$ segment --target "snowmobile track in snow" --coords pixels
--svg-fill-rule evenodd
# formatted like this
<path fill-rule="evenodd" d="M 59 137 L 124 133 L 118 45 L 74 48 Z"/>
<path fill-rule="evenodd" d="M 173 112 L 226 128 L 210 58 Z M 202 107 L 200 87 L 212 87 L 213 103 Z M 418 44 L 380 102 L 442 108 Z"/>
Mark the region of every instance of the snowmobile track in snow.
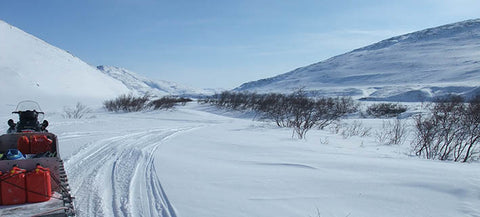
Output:
<path fill-rule="evenodd" d="M 137 132 L 93 142 L 87 145 L 65 163 L 70 173 L 70 181 L 73 188 L 73 193 L 76 197 L 76 204 L 84 210 L 77 210 L 78 216 L 151 216 L 176 217 L 176 212 L 162 187 L 154 165 L 155 153 L 163 142 L 181 133 L 195 128 L 195 127 L 180 129 L 157 129 L 141 132 Z M 102 186 L 111 186 L 108 189 Z"/>

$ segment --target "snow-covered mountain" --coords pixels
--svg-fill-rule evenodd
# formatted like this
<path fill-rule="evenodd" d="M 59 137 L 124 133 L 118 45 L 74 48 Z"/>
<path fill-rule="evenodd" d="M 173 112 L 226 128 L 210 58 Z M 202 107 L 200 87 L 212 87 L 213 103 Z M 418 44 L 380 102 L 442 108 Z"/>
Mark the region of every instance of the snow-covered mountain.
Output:
<path fill-rule="evenodd" d="M 77 102 L 99 105 L 105 100 L 113 98 L 125 93 L 143 94 L 147 92 L 157 96 L 170 95 L 183 95 L 194 96 L 211 94 L 211 91 L 189 88 L 172 82 L 162 81 L 153 81 L 127 70 L 115 67 L 100 66 L 97 68 L 86 63 L 64 50 L 58 48 L 5 22 L 0 20 L 0 99 L 2 103 L 1 109 L 13 110 L 19 101 L 26 100 L 34 100 L 39 102 L 43 107 L 51 110 L 73 105 Z"/>
<path fill-rule="evenodd" d="M 424 30 L 391 38 L 335 57 L 270 78 L 246 83 L 235 89 L 239 91 L 274 92 L 290 91 L 294 89 L 303 88 L 319 95 L 346 95 L 374 100 L 416 101 L 451 93 L 460 94 L 468 96 L 479 93 L 480 77 L 480 19 L 475 19 Z"/>
<path fill-rule="evenodd" d="M 78 101 L 85 103 L 98 103 L 121 94 L 129 91 L 122 83 L 108 76 L 69 53 L 63 50 L 53 46 L 7 23 L 0 20 L 0 88 L 1 100 L 3 105 L 16 105 L 17 102 L 28 99 L 37 101 L 45 107 L 54 104 L 61 107 L 72 104 Z"/>
<path fill-rule="evenodd" d="M 134 72 L 122 68 L 111 66 L 102 66 L 97 66 L 97 69 L 115 79 L 123 83 L 132 93 L 142 95 L 147 93 L 156 96 L 172 95 L 193 96 L 205 95 L 212 94 L 211 92 L 204 90 L 195 89 L 172 82 L 160 80 L 159 81 L 155 81 L 140 75 Z"/>

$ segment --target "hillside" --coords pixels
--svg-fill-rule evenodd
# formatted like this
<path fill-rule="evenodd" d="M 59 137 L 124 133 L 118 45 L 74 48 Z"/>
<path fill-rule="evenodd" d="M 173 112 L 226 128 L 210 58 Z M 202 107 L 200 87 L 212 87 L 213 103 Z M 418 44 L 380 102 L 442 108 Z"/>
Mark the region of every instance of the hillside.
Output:
<path fill-rule="evenodd" d="M 289 91 L 303 87 L 317 95 L 345 95 L 376 100 L 412 101 L 427 100 L 434 97 L 450 93 L 462 94 L 467 96 L 478 92 L 477 86 L 480 80 L 480 19 L 475 19 L 428 29 L 387 39 L 377 43 L 304 67 L 274 77 L 246 83 L 237 88 L 238 91 L 277 92 Z"/>
<path fill-rule="evenodd" d="M 109 76 L 123 83 L 131 92 L 136 94 L 143 95 L 147 93 L 155 96 L 174 95 L 191 96 L 195 96 L 211 94 L 209 91 L 196 89 L 184 86 L 173 82 L 160 80 L 158 81 L 152 80 L 134 72 L 119 67 L 109 66 L 98 66 L 97 69 Z"/>
<path fill-rule="evenodd" d="M 0 86 L 2 105 L 2 109 L 13 110 L 18 101 L 27 100 L 34 100 L 39 102 L 43 107 L 51 110 L 73 105 L 77 102 L 97 105 L 104 101 L 118 96 L 122 94 L 131 93 L 141 95 L 148 93 L 154 96 L 175 95 L 190 96 L 192 97 L 211 94 L 213 91 L 195 89 L 167 81 L 154 81 L 138 74 L 119 67 L 107 66 L 93 67 L 66 51 L 51 45 L 46 42 L 11 25 L 0 20 L 0 77 L 1 75 Z"/>
<path fill-rule="evenodd" d="M 15 105 L 19 101 L 27 99 L 35 100 L 46 107 L 61 107 L 80 101 L 87 103 L 98 103 L 106 99 L 116 96 L 120 93 L 125 93 L 129 91 L 122 83 L 105 75 L 96 69 L 71 54 L 4 22 L 0 20 L 0 77 L 0 88 L 2 103 L 10 106 Z"/>

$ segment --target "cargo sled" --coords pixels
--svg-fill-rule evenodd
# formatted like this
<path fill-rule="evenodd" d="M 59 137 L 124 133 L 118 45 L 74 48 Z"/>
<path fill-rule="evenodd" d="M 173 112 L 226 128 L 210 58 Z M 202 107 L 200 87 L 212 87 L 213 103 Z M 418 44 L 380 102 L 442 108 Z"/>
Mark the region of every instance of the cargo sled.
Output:
<path fill-rule="evenodd" d="M 15 123 L 12 119 L 8 121 L 9 128 L 6 134 L 0 136 L 0 216 L 47 216 L 51 217 L 70 216 L 75 216 L 73 198 L 70 192 L 68 181 L 63 162 L 60 157 L 59 152 L 57 136 L 47 131 L 48 121 L 39 122 L 39 116 L 44 116 L 37 102 L 31 101 L 22 101 L 18 105 L 14 113 L 19 115 L 19 121 Z"/>

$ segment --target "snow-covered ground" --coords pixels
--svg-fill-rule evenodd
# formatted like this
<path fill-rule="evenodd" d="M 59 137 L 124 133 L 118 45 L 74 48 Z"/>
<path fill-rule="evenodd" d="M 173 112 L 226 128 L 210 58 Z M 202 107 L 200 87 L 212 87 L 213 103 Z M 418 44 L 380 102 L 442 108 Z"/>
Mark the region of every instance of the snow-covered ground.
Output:
<path fill-rule="evenodd" d="M 411 155 L 409 144 L 399 145 L 379 145 L 374 136 L 344 138 L 327 130 L 314 130 L 308 133 L 306 140 L 291 139 L 291 129 L 277 127 L 268 123 L 255 121 L 203 105 L 192 103 L 172 111 L 160 111 L 116 114 L 99 111 L 91 114 L 92 118 L 79 120 L 63 119 L 60 113 L 47 113 L 46 118 L 51 122 L 50 131 L 58 135 L 62 157 L 64 160 L 79 216 L 148 216 L 209 217 L 250 217 L 255 216 L 298 217 L 319 216 L 326 217 L 419 216 L 423 217 L 480 216 L 480 166 L 479 162 L 463 164 L 420 159 Z M 361 119 L 362 123 L 373 131 L 380 130 L 383 121 L 379 119 Z M 14 117 L 3 113 L 0 119 L 5 120 Z M 2 125 L 0 130 L 5 131 L 7 127 Z"/>

